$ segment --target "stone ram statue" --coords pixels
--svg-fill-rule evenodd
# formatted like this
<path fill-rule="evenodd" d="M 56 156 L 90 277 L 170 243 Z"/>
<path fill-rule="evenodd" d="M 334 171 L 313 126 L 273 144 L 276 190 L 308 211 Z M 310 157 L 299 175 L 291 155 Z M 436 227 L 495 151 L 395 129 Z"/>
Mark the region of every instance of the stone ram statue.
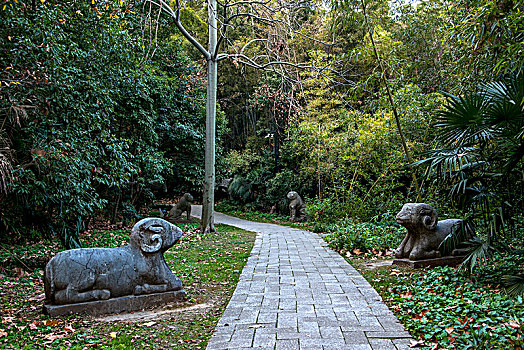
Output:
<path fill-rule="evenodd" d="M 45 271 L 45 288 L 46 302 L 58 305 L 100 300 L 130 295 L 135 295 L 182 290 L 182 281 L 173 274 L 164 259 L 163 253 L 175 244 L 182 236 L 182 232 L 179 228 L 160 218 L 146 218 L 136 223 L 131 232 L 129 244 L 125 247 L 113 248 L 83 248 L 64 251 L 59 253 L 48 262 Z"/>
<path fill-rule="evenodd" d="M 175 222 L 181 220 L 183 212 L 185 212 L 187 216 L 187 220 L 191 220 L 191 204 L 194 200 L 193 196 L 189 193 L 185 193 L 174 207 L 170 211 L 166 219 L 170 222 Z"/>
<path fill-rule="evenodd" d="M 288 200 L 290 200 L 289 206 L 290 212 L 290 221 L 294 222 L 297 221 L 305 221 L 308 219 L 306 211 L 306 206 L 304 202 L 297 192 L 293 191 L 289 191 L 287 195 Z"/>
<path fill-rule="evenodd" d="M 408 232 L 398 248 L 395 251 L 395 257 L 400 259 L 405 258 L 412 260 L 419 260 L 437 258 L 441 257 L 439 247 L 443 240 L 453 231 L 459 230 L 463 220 L 459 219 L 449 219 L 438 222 L 437 212 L 432 206 L 424 203 L 406 203 L 396 217 L 396 222 L 407 228 Z M 473 232 L 468 232 L 469 238 L 472 236 Z"/>

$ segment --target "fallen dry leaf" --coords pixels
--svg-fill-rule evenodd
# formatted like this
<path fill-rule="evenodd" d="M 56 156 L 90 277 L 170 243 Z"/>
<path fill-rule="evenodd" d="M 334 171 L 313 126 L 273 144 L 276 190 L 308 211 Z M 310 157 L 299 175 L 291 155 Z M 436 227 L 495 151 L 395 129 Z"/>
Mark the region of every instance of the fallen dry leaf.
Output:
<path fill-rule="evenodd" d="M 413 297 L 412 293 L 410 291 L 406 291 L 408 292 L 402 293 L 401 292 L 400 297 L 406 299 L 412 299 Z"/>
<path fill-rule="evenodd" d="M 20 278 L 26 275 L 26 273 L 23 269 L 19 267 L 15 267 L 12 271 Z"/>
<path fill-rule="evenodd" d="M 139 325 L 141 326 L 148 327 L 154 326 L 153 325 L 157 323 L 153 321 L 150 322 L 145 323 Z"/>
<path fill-rule="evenodd" d="M 410 342 L 409 347 L 411 348 L 415 347 L 422 346 L 424 345 L 424 341 L 422 340 L 417 341 L 415 340 L 410 340 Z"/>
<path fill-rule="evenodd" d="M 510 320 L 509 325 L 510 327 L 515 328 L 520 328 L 520 325 L 514 320 Z"/>
<path fill-rule="evenodd" d="M 57 339 L 58 339 L 62 338 L 66 336 L 66 334 L 56 334 L 52 333 L 47 335 L 43 338 L 46 340 L 48 340 L 48 342 L 51 342 Z"/>
<path fill-rule="evenodd" d="M 43 293 L 32 297 L 27 300 L 31 301 L 40 301 L 45 299 L 45 293 Z"/>
<path fill-rule="evenodd" d="M 8 333 L 3 331 L 0 331 L 0 338 L 5 337 L 9 334 Z"/>
<path fill-rule="evenodd" d="M 415 315 L 415 318 L 420 320 L 421 319 L 429 312 L 429 309 L 427 309 L 423 311 L 418 314 Z"/>
<path fill-rule="evenodd" d="M 44 325 L 49 326 L 55 326 L 59 324 L 59 321 L 55 320 L 46 320 L 44 323 Z"/>
<path fill-rule="evenodd" d="M 247 328 L 252 328 L 256 329 L 260 328 L 264 328 L 266 326 L 259 324 L 254 324 L 256 325 L 252 325 Z"/>
<path fill-rule="evenodd" d="M 2 323 L 13 323 L 15 318 L 13 317 L 2 317 Z"/>

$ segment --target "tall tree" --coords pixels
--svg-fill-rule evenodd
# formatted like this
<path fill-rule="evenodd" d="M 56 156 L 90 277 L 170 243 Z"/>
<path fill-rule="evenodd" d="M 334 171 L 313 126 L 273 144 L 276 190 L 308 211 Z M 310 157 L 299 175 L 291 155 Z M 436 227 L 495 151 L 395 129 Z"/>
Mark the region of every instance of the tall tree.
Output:
<path fill-rule="evenodd" d="M 167 42 L 158 46 L 153 59 L 144 60 L 141 39 L 142 16 L 134 10 L 134 3 L 99 0 L 90 2 L 47 0 L 35 2 L 31 8 L 20 2 L 10 2 L 0 13 L 0 66 L 7 68 L 0 71 L 0 239 L 30 238 L 28 232 L 37 235 L 55 235 L 68 247 L 78 246 L 80 233 L 102 215 L 115 221 L 120 215 L 124 222 L 138 217 L 139 208 L 150 201 L 166 177 L 173 178 L 185 188 L 200 185 L 192 181 L 201 170 L 197 167 L 189 168 L 196 155 L 203 154 L 204 116 L 200 102 L 205 93 L 181 52 Z M 174 168 L 185 170 L 171 174 Z"/>
<path fill-rule="evenodd" d="M 235 64 L 242 64 L 259 69 L 271 69 L 282 76 L 297 77 L 296 73 L 289 71 L 289 68 L 304 68 L 309 66 L 290 58 L 287 37 L 302 34 L 294 29 L 295 13 L 297 8 L 307 7 L 310 3 L 300 5 L 267 1 L 226 1 L 220 4 L 215 0 L 208 0 L 207 8 L 208 16 L 208 49 L 185 27 L 181 17 L 181 11 L 185 6 L 178 0 L 173 3 L 173 9 L 168 2 L 161 0 L 143 0 L 150 5 L 158 5 L 160 10 L 169 15 L 173 20 L 175 25 L 185 38 L 200 52 L 207 62 L 208 81 L 207 95 L 205 169 L 205 178 L 201 227 L 203 232 L 214 231 L 214 198 L 215 176 L 216 99 L 217 81 L 217 63 L 224 59 L 232 59 Z M 241 45 L 236 47 L 229 33 L 234 29 L 244 30 L 247 26 L 253 29 L 254 35 Z M 219 53 L 221 45 L 228 45 L 226 52 Z M 265 33 L 263 38 L 259 33 Z"/>

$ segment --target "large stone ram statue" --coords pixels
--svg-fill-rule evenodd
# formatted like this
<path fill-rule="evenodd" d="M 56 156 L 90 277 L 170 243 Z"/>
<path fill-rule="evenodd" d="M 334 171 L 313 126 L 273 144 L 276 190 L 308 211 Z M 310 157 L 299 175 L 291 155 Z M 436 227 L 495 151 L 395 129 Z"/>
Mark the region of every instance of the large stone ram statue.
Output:
<path fill-rule="evenodd" d="M 129 245 L 117 248 L 89 248 L 75 249 L 61 252 L 48 262 L 45 272 L 45 293 L 47 302 L 58 305 L 69 304 L 113 298 L 130 295 L 135 295 L 182 290 L 182 281 L 173 274 L 164 260 L 163 253 L 177 242 L 182 237 L 182 232 L 179 228 L 160 218 L 146 218 L 136 223 L 131 232 Z"/>
<path fill-rule="evenodd" d="M 395 251 L 396 258 L 407 258 L 410 260 L 419 260 L 437 258 L 442 257 L 438 247 L 448 235 L 453 231 L 459 230 L 463 220 L 459 219 L 450 219 L 438 221 L 437 212 L 432 206 L 424 203 L 406 203 L 396 217 L 396 222 L 407 228 L 408 232 L 398 248 Z M 471 238 L 473 232 L 468 232 L 467 238 Z"/>

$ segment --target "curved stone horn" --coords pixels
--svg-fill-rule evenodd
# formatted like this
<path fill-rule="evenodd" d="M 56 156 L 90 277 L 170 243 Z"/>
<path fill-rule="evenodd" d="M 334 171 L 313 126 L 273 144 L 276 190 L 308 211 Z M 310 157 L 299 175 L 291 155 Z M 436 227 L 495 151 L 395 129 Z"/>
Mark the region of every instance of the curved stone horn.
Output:
<path fill-rule="evenodd" d="M 162 245 L 164 240 L 163 236 L 168 229 L 166 226 L 167 222 L 165 220 L 157 218 L 146 218 L 141 220 L 133 227 L 132 232 L 132 241 L 134 240 L 143 252 L 149 253 L 153 253 L 159 251 L 162 247 Z"/>
<path fill-rule="evenodd" d="M 436 210 L 431 206 L 427 204 L 424 206 L 423 223 L 427 230 L 434 230 L 437 224 L 438 220 L 438 218 Z"/>
<path fill-rule="evenodd" d="M 160 250 L 162 246 L 163 240 L 161 235 L 159 234 L 153 234 L 150 239 L 149 242 L 146 242 L 146 237 L 142 237 L 144 238 L 141 244 L 141 248 L 143 252 L 150 253 L 154 253 Z"/>

